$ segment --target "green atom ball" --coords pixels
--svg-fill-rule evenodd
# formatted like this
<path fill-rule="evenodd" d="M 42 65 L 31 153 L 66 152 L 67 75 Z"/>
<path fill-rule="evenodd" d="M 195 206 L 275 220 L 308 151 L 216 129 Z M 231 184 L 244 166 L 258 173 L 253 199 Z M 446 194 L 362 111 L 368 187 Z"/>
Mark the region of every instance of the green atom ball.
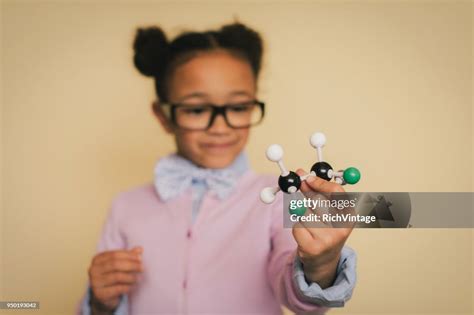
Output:
<path fill-rule="evenodd" d="M 346 169 L 343 174 L 344 181 L 349 184 L 355 184 L 359 181 L 361 176 L 360 172 L 357 168 L 353 167 L 350 167 Z"/>
<path fill-rule="evenodd" d="M 298 207 L 300 208 L 293 209 L 289 208 L 289 211 L 290 215 L 295 214 L 299 217 L 299 216 L 303 216 L 306 212 L 306 207 Z"/>

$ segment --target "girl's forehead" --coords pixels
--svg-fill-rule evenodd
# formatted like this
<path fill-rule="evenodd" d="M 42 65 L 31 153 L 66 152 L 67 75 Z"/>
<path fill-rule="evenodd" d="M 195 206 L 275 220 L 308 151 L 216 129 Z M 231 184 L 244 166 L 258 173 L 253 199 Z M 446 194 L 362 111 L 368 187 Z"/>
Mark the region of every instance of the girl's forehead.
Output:
<path fill-rule="evenodd" d="M 172 99 L 192 97 L 209 98 L 224 98 L 246 96 L 253 96 L 255 93 L 256 85 L 255 78 L 250 65 L 247 61 L 240 57 L 235 56 L 229 53 L 219 51 L 199 54 L 176 68 L 171 77 L 169 83 L 170 92 L 169 94 Z"/>

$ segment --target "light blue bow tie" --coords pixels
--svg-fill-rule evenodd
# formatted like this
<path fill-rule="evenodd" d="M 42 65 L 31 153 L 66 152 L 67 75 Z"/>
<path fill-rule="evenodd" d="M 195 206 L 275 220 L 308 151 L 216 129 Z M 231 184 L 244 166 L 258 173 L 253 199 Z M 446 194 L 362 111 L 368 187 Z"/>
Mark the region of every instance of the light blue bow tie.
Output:
<path fill-rule="evenodd" d="M 155 189 L 162 200 L 167 201 L 181 194 L 192 185 L 193 181 L 197 181 L 204 182 L 209 190 L 215 192 L 220 199 L 226 198 L 231 192 L 238 178 L 248 167 L 248 162 L 245 154 L 242 152 L 229 167 L 222 169 L 208 169 L 197 166 L 190 161 L 176 154 L 172 154 L 160 159 L 155 166 L 154 175 L 154 183 Z"/>

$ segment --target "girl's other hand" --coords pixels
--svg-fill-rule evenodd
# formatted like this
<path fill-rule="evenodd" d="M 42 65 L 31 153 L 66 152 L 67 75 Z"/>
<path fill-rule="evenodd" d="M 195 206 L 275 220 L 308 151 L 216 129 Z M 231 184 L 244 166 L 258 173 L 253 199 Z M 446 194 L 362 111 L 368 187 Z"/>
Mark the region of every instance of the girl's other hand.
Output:
<path fill-rule="evenodd" d="M 135 247 L 129 250 L 120 250 L 108 251 L 97 254 L 92 260 L 91 265 L 88 270 L 89 278 L 92 290 L 91 304 L 93 311 L 95 308 L 96 312 L 101 314 L 111 313 L 117 308 L 120 301 L 120 296 L 129 292 L 131 288 L 137 281 L 138 274 L 143 271 L 141 256 L 143 251 L 142 247 Z"/>

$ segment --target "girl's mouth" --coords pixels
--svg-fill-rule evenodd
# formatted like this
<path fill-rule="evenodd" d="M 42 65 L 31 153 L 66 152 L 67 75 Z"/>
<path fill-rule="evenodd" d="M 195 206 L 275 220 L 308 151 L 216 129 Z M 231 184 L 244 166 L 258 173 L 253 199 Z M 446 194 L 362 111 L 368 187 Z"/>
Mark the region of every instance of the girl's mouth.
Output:
<path fill-rule="evenodd" d="M 206 150 L 215 151 L 219 151 L 226 150 L 237 144 L 238 140 L 233 141 L 224 142 L 216 143 L 202 143 L 201 146 L 203 148 Z"/>

